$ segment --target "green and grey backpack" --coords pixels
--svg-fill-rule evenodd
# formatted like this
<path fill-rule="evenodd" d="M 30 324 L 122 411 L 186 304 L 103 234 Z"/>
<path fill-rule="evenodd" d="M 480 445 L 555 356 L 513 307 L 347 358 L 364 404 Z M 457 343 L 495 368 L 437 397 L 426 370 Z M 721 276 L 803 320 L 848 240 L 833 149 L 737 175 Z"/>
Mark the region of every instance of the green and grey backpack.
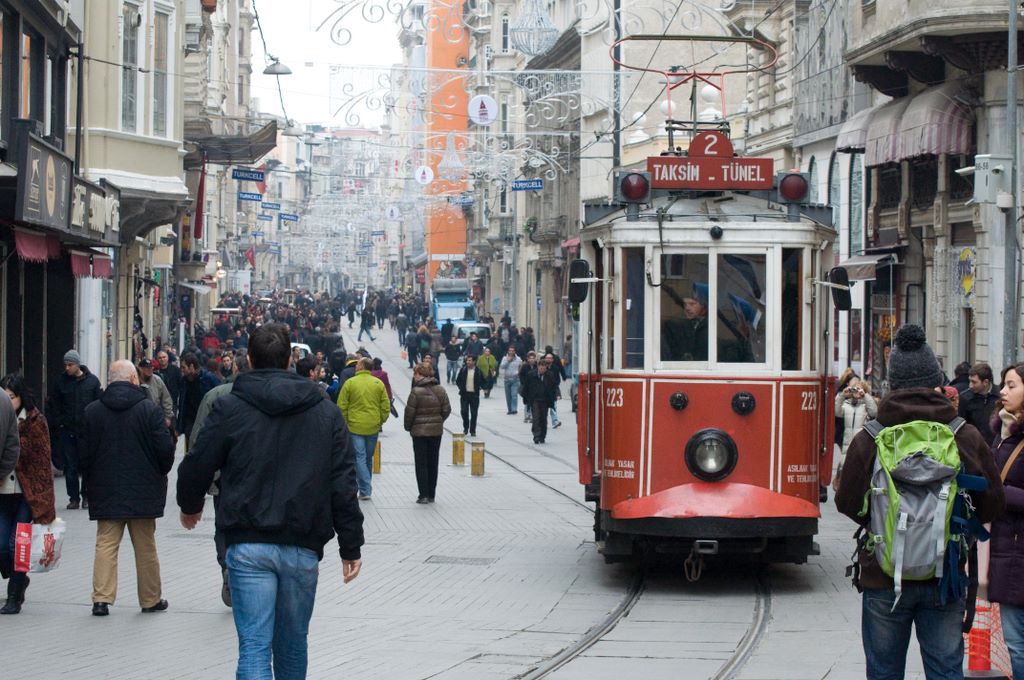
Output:
<path fill-rule="evenodd" d="M 950 522 L 958 492 L 957 476 L 962 467 L 955 435 L 966 422 L 958 417 L 949 423 L 919 420 L 886 427 L 874 419 L 864 425 L 864 430 L 874 438 L 877 452 L 869 489 L 865 495 L 861 516 L 869 513 L 867 546 L 885 573 L 894 578 L 896 598 L 893 607 L 899 600 L 904 580 L 919 581 L 942 578 L 947 547 L 951 539 L 959 543 L 960 537 L 950 535 Z"/>

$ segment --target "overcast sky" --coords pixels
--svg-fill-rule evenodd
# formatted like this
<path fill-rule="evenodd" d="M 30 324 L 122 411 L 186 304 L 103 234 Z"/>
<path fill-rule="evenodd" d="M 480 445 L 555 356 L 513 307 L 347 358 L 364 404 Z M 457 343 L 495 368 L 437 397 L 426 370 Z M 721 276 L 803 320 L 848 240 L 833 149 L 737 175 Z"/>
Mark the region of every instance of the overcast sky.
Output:
<path fill-rule="evenodd" d="M 343 79 L 359 75 L 349 68 L 358 65 L 387 68 L 401 60 L 397 25 L 394 16 L 387 11 L 381 21 L 376 23 L 366 20 L 361 12 L 362 3 L 352 0 L 253 0 L 263 28 L 268 51 L 294 72 L 280 78 L 287 115 L 300 124 L 316 123 L 346 125 L 343 116 L 332 116 L 330 97 L 330 65 L 335 64 L 349 67 L 341 71 Z M 257 30 L 252 35 L 252 59 L 253 65 L 252 96 L 257 99 L 259 111 L 282 114 L 274 76 L 263 76 L 264 52 Z M 331 30 L 346 4 L 357 6 L 341 22 L 341 26 L 351 31 L 352 39 L 346 46 L 339 45 L 331 39 Z M 376 127 L 382 119 L 381 111 L 359 106 L 363 127 Z M 367 7 L 385 7 L 383 0 L 365 0 Z M 327 24 L 317 30 L 326 19 Z M 365 90 L 364 84 L 356 89 Z"/>

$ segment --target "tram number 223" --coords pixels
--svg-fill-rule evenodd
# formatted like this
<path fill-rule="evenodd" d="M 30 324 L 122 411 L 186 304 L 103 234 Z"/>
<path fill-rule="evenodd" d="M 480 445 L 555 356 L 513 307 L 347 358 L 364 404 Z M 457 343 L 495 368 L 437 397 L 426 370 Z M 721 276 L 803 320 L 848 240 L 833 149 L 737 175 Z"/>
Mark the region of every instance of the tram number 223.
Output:
<path fill-rule="evenodd" d="M 801 411 L 814 411 L 817 409 L 818 397 L 818 392 L 814 391 L 803 391 L 801 394 Z"/>
<path fill-rule="evenodd" d="M 619 408 L 623 406 L 623 388 L 608 388 L 605 392 L 605 407 L 610 408 Z"/>

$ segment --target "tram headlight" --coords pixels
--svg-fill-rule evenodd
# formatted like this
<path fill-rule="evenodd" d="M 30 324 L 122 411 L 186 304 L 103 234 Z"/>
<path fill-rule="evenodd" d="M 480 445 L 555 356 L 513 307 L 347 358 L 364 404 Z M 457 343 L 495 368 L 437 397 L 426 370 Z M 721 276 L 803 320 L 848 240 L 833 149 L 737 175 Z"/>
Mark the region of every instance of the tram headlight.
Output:
<path fill-rule="evenodd" d="M 738 455 L 736 444 L 728 434 L 716 429 L 705 429 L 694 434 L 686 445 L 685 454 L 686 465 L 692 474 L 703 481 L 718 481 L 728 476 L 736 466 Z"/>

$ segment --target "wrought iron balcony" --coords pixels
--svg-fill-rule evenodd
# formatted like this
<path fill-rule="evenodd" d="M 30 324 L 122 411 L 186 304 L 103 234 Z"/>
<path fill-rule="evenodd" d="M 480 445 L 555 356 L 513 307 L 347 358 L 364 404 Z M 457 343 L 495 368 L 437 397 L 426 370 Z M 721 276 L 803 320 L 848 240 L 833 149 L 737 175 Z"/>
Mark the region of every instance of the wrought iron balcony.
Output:
<path fill-rule="evenodd" d="M 535 242 L 540 243 L 560 241 L 565 238 L 567 221 L 566 216 L 562 215 L 557 217 L 544 219 L 537 222 L 530 230 L 530 238 Z"/>

